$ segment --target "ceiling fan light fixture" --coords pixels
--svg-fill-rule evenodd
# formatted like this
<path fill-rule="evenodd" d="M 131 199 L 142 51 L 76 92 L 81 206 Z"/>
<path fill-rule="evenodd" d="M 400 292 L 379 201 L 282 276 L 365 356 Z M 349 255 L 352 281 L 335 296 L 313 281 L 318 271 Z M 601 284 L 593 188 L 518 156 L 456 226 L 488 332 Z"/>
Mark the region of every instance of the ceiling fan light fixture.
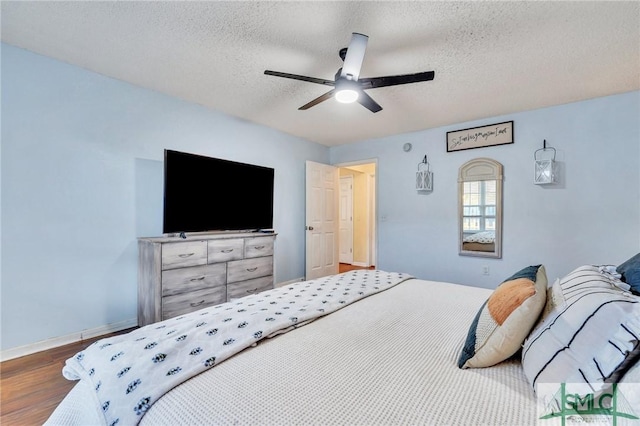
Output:
<path fill-rule="evenodd" d="M 355 81 L 351 80 L 338 80 L 336 83 L 335 99 L 341 103 L 352 103 L 358 100 L 359 94 L 359 86 Z"/>
<path fill-rule="evenodd" d="M 336 92 L 335 94 L 335 98 L 338 102 L 343 103 L 352 103 L 358 100 L 359 94 L 356 90 L 348 89 L 344 89 L 346 90 L 341 90 Z"/>

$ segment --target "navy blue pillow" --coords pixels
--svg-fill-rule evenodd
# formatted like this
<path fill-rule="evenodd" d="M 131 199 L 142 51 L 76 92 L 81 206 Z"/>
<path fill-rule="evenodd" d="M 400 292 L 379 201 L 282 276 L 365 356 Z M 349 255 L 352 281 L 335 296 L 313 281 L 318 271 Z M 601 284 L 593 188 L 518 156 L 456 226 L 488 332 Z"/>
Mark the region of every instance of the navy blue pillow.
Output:
<path fill-rule="evenodd" d="M 623 263 L 617 267 L 616 271 L 622 275 L 622 281 L 630 285 L 632 292 L 636 294 L 640 294 L 640 252 L 634 256 Z"/>

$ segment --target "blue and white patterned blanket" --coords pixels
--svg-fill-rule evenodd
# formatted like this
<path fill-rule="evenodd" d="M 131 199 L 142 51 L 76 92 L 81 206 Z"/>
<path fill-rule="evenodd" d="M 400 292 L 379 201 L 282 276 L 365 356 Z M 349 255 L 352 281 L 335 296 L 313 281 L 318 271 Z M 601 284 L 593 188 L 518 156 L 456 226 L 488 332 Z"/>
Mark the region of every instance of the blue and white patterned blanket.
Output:
<path fill-rule="evenodd" d="M 67 361 L 62 373 L 68 380 L 87 380 L 95 390 L 95 401 L 104 416 L 104 425 L 136 425 L 154 402 L 171 389 L 192 377 L 212 367 L 264 338 L 286 332 L 361 299 L 392 287 L 410 278 L 408 274 L 366 270 L 358 270 L 278 288 L 146 326 L 127 334 L 99 340 Z"/>

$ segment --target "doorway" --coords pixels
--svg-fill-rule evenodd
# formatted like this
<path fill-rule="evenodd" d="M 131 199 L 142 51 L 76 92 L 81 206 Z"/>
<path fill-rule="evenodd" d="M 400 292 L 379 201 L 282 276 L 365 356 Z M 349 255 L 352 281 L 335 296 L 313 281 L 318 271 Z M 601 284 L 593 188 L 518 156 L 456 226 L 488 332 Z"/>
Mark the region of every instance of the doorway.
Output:
<path fill-rule="evenodd" d="M 342 269 L 355 268 L 366 268 L 370 269 L 376 265 L 376 249 L 377 245 L 376 238 L 376 180 L 377 164 L 376 160 L 366 160 L 364 161 L 338 165 L 341 185 L 341 192 L 339 209 L 341 220 L 344 212 L 344 219 L 350 219 L 351 223 L 342 223 L 338 241 L 341 265 Z M 346 191 L 343 197 L 342 190 Z"/>

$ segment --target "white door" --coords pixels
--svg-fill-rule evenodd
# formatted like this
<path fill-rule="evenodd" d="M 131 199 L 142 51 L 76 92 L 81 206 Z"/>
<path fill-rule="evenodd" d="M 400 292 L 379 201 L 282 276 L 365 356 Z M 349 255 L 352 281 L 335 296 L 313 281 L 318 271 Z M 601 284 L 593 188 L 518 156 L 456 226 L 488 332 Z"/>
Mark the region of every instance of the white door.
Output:
<path fill-rule="evenodd" d="M 340 178 L 339 222 L 339 263 L 353 264 L 353 176 L 345 176 Z"/>
<path fill-rule="evenodd" d="M 338 218 L 339 172 L 338 168 L 329 165 L 307 161 L 306 166 L 306 278 L 308 280 L 339 273 L 338 255 L 338 238 L 339 222 Z"/>

